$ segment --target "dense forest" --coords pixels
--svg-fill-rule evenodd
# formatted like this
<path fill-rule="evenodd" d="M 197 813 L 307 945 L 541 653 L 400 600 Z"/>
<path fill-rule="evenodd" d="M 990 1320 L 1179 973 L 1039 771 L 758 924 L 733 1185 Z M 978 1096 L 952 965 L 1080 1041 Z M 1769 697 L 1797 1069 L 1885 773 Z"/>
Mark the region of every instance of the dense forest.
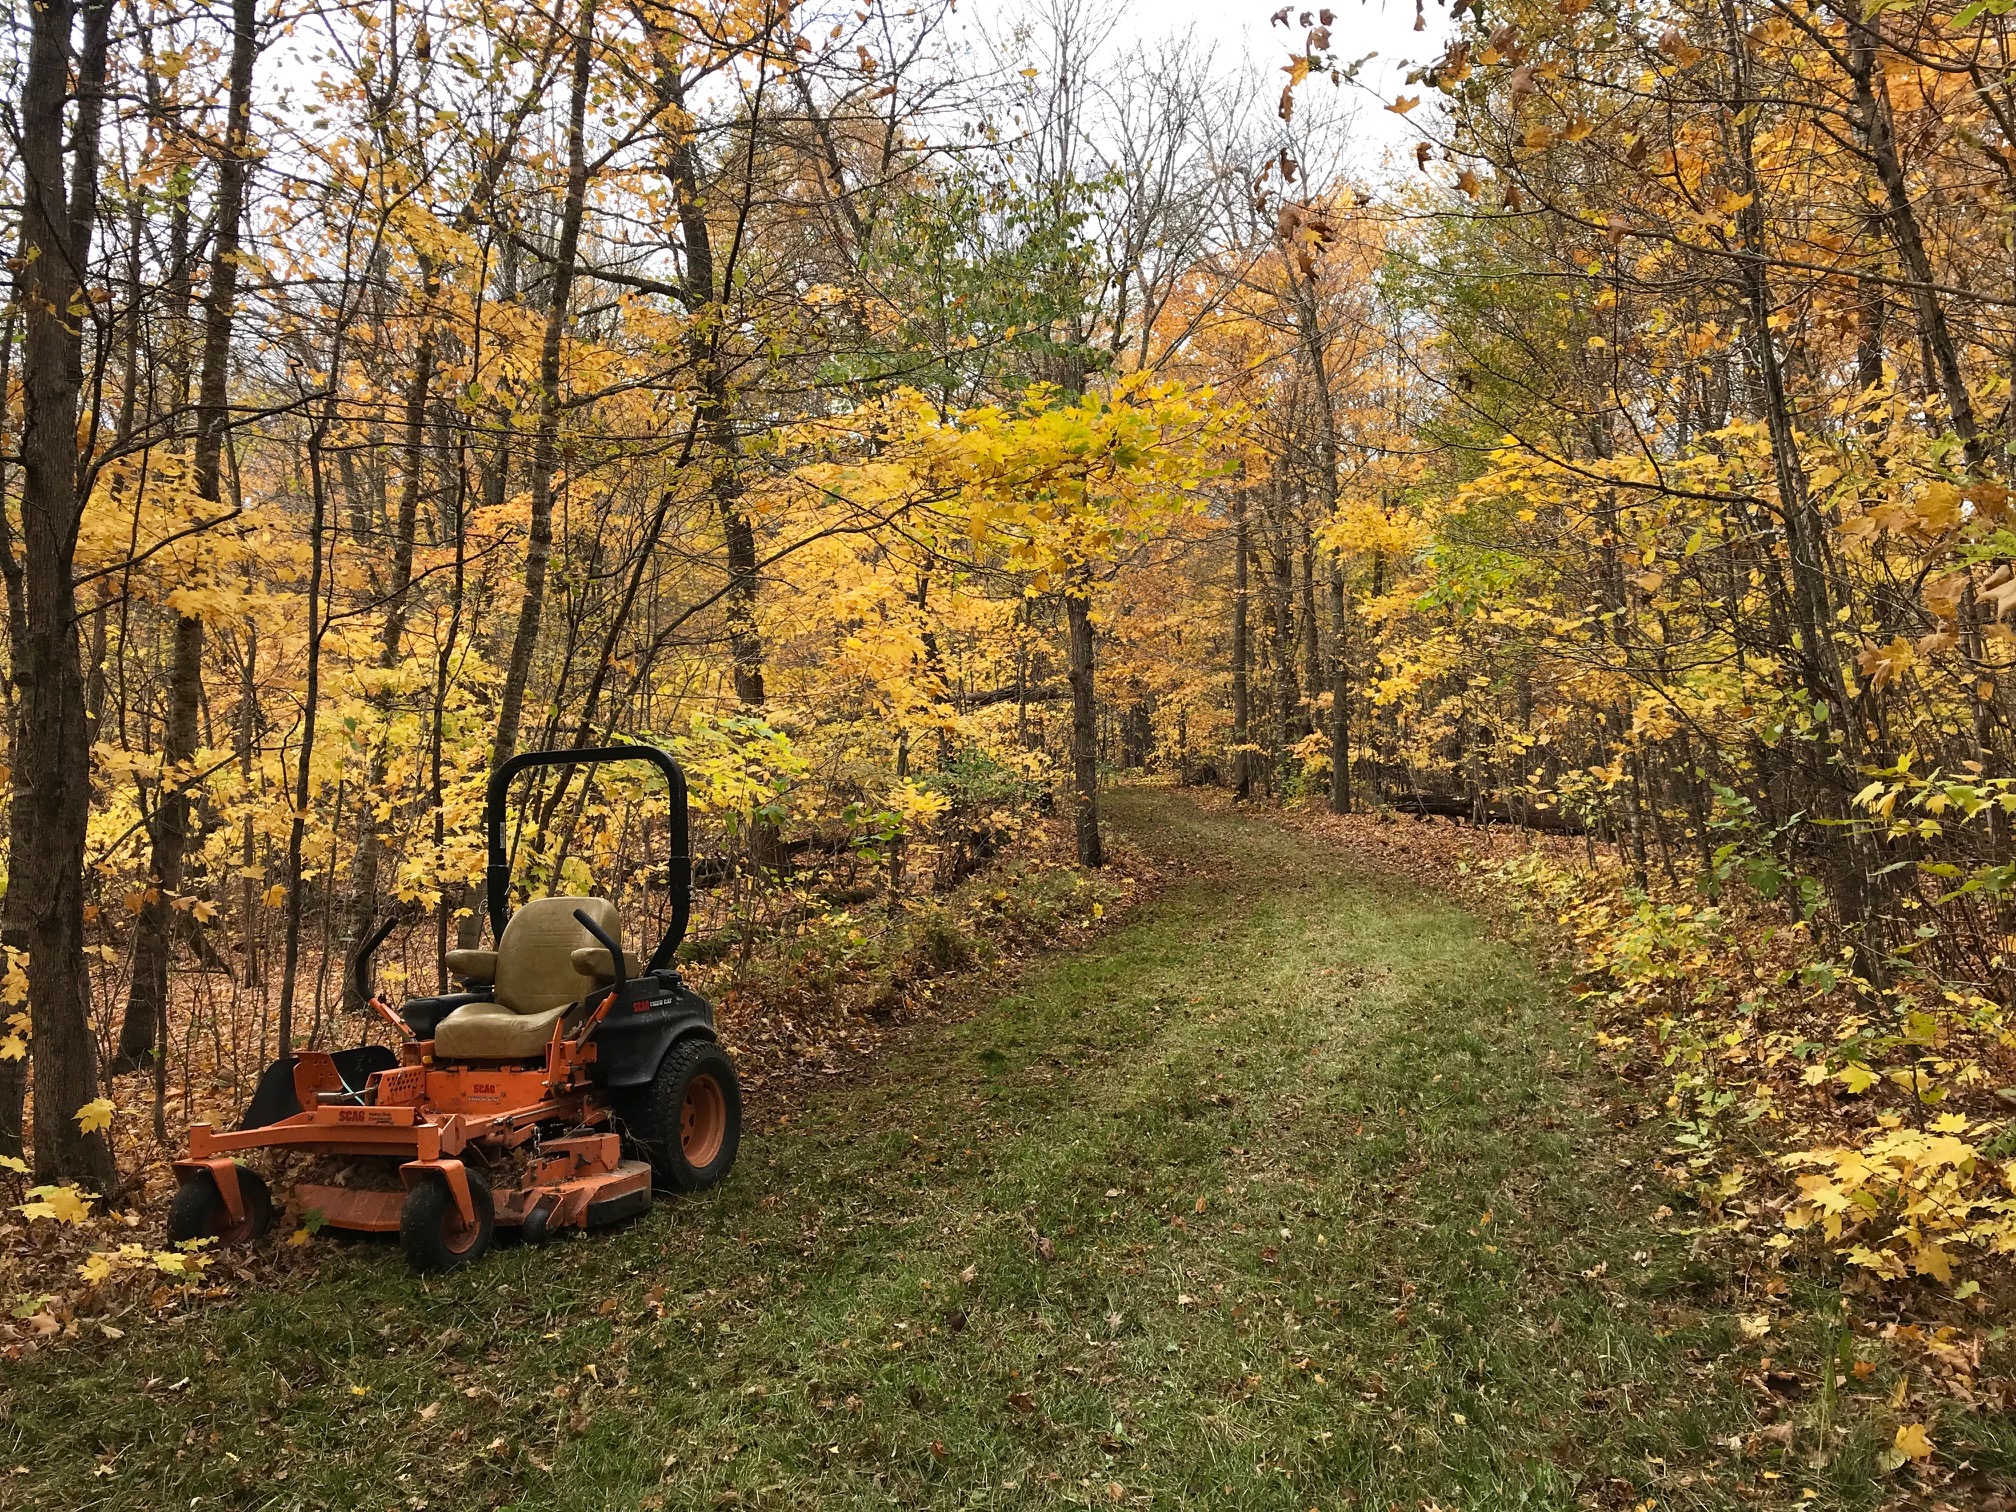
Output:
<path fill-rule="evenodd" d="M 840 917 L 856 939 L 1067 822 L 1079 867 L 1102 866 L 1101 784 L 1140 779 L 1222 788 L 1241 801 L 1505 825 L 1547 839 L 1502 878 L 1582 937 L 1586 981 L 1635 1013 L 1698 1145 L 1808 1163 L 1767 1227 L 1822 1229 L 1872 1275 L 1949 1277 L 1954 1256 L 2016 1247 L 2016 1208 L 1988 1151 L 2011 965 L 2016 536 L 2006 475 L 2016 424 L 2016 104 L 2008 2 L 1455 0 L 1397 99 L 1367 98 L 1349 11 L 1283 9 L 1263 68 L 1241 71 L 1174 36 L 1139 42 L 1096 0 L 1049 0 L 1016 22 L 925 5 L 448 0 L 308 6 L 47 0 L 15 15 L 5 173 L 15 246 L 0 346 L 0 573 L 6 590 L 6 1033 L 0 1039 L 0 1147 L 27 1192 L 114 1194 L 191 1113 L 232 1103 L 279 1050 L 347 1036 L 344 960 L 380 918 L 402 925 L 387 972 L 433 988 L 445 948 L 477 943 L 483 786 L 514 752 L 647 739 L 680 754 L 700 818 L 698 964 L 751 962 Z M 665 837 L 645 783 L 557 770 L 531 793 L 514 843 L 524 889 L 599 886 L 650 910 Z M 1402 118 L 1404 154 L 1354 149 L 1353 113 Z M 1750 1178 L 1726 1155 L 1708 1168 L 1732 1198 Z"/>

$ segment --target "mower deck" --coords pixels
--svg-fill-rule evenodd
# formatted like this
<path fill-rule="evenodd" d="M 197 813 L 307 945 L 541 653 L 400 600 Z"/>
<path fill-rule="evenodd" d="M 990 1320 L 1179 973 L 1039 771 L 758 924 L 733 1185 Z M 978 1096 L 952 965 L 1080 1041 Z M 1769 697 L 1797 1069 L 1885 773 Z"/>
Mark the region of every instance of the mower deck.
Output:
<path fill-rule="evenodd" d="M 622 1159 L 620 1137 L 606 1130 L 608 1107 L 586 1085 L 569 1077 L 579 1047 L 556 1035 L 542 1067 L 435 1067 L 429 1042 L 407 1045 L 408 1064 L 372 1073 L 363 1089 L 347 1089 L 331 1054 L 305 1051 L 293 1062 L 295 1093 L 304 1111 L 265 1126 L 220 1133 L 204 1123 L 190 1128 L 188 1157 L 174 1164 L 178 1173 L 210 1172 L 233 1223 L 245 1216 L 234 1153 L 256 1149 L 303 1149 L 323 1156 L 397 1159 L 401 1189 L 305 1183 L 296 1189 L 300 1204 L 329 1227 L 360 1232 L 399 1232 L 405 1198 L 417 1182 L 436 1176 L 444 1180 L 464 1223 L 476 1221 L 464 1154 L 472 1149 L 508 1159 L 526 1150 L 521 1181 L 493 1189 L 495 1223 L 539 1231 L 618 1220 L 649 1208 L 652 1170 L 648 1162 Z M 559 1121 L 584 1131 L 540 1140 L 541 1127 Z"/>
<path fill-rule="evenodd" d="M 651 1170 L 648 1162 L 620 1159 L 614 1134 L 588 1138 L 548 1142 L 519 1185 L 493 1188 L 497 1225 L 524 1229 L 530 1221 L 541 1234 L 565 1227 L 595 1227 L 647 1211 L 651 1200 Z M 407 1189 L 302 1183 L 295 1188 L 295 1199 L 304 1212 L 318 1214 L 325 1227 L 360 1233 L 399 1233 Z"/>

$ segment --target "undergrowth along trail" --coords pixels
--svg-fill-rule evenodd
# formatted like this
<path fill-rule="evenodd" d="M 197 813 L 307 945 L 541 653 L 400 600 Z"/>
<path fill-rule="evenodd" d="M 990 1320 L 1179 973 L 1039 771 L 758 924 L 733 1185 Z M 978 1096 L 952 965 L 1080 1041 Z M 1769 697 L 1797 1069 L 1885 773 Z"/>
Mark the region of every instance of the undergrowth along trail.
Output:
<path fill-rule="evenodd" d="M 0 1506 L 717 1508 L 1158 1506 L 1171 1508 L 1725 1506 L 1800 1499 L 1870 1507 L 1913 1490 L 1915 1467 L 1883 1477 L 1885 1368 L 1854 1374 L 1815 1297 L 1789 1292 L 1748 1326 L 1663 1200 L 1642 1134 L 1610 1126 L 1563 993 L 1448 902 L 1272 825 L 1201 810 L 1175 794 L 1121 791 L 1113 815 L 1164 870 L 1164 892 L 1102 941 L 1043 966 L 968 1022 L 924 1031 L 861 1082 L 818 1089 L 787 1115 L 759 1106 L 735 1178 L 708 1198 L 663 1206 L 637 1228 L 539 1249 L 502 1250 L 474 1271 L 423 1284 L 386 1247 L 352 1246 L 307 1291 L 254 1294 L 166 1329 L 33 1355 L 0 1381 Z M 2009 1464 L 2007 1446 L 1973 1446 L 1975 1474 Z M 1952 1475 L 1967 1446 L 1953 1435 L 1927 1474 Z"/>

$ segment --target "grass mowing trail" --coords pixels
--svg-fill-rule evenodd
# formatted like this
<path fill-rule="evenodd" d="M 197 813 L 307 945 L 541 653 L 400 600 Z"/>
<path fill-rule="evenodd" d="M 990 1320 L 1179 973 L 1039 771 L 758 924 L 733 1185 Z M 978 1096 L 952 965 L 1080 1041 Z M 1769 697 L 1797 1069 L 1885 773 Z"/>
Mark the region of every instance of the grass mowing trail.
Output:
<path fill-rule="evenodd" d="M 1812 1483 L 1831 1506 L 1857 1503 L 1871 1450 L 1854 1442 L 1826 1473 L 1717 1448 L 1756 1426 L 1758 1350 L 1714 1304 L 1715 1279 L 1654 1223 L 1650 1150 L 1600 1121 L 1561 994 L 1462 912 L 1264 824 L 1202 812 L 1175 795 L 1116 792 L 1113 820 L 1158 856 L 1169 888 L 1102 942 L 1044 967 L 966 1024 L 925 1033 L 864 1083 L 823 1091 L 783 1124 L 758 1107 L 731 1183 L 619 1233 L 494 1254 L 475 1271 L 423 1284 L 384 1246 L 343 1247 L 305 1290 L 257 1293 L 179 1326 L 35 1356 L 0 1373 L 0 1507 L 796 1508 L 911 1507 L 1457 1508 L 1744 1505 Z"/>

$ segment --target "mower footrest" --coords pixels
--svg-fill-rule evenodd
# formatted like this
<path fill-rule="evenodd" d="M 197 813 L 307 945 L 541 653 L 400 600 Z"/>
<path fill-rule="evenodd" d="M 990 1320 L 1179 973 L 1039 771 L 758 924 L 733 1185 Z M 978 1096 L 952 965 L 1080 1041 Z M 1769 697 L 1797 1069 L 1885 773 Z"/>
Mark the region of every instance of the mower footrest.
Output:
<path fill-rule="evenodd" d="M 395 1233 L 400 1229 L 401 1212 L 406 1194 L 403 1190 L 395 1190 L 304 1184 L 296 1188 L 294 1203 L 305 1216 L 320 1215 L 322 1226 L 356 1232 Z"/>

